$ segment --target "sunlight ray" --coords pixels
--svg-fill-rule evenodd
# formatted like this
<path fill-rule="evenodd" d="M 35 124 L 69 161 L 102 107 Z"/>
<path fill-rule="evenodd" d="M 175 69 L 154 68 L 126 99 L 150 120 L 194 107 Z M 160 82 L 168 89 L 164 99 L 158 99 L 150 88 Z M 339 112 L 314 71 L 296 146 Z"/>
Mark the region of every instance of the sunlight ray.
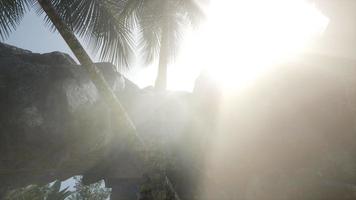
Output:
<path fill-rule="evenodd" d="M 169 85 L 170 89 L 179 89 L 183 87 L 189 87 L 187 79 L 194 79 L 203 67 L 208 70 L 214 79 L 215 79 L 226 88 L 230 89 L 243 87 L 264 71 L 270 66 L 287 60 L 298 54 L 309 50 L 313 43 L 324 31 L 327 27 L 328 23 L 328 18 L 321 13 L 312 3 L 302 0 L 273 0 L 269 1 L 257 0 L 249 0 L 251 1 L 239 0 L 234 1 L 226 0 L 214 0 L 211 4 L 207 12 L 208 18 L 198 31 L 188 31 L 188 36 L 183 44 L 182 53 L 175 64 L 175 67 L 171 67 Z"/>

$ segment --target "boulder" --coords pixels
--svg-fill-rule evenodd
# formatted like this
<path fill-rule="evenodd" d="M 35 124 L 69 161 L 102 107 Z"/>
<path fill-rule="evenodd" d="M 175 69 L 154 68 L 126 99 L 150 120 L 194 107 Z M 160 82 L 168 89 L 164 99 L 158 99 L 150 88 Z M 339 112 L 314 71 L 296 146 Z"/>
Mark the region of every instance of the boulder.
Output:
<path fill-rule="evenodd" d="M 0 43 L 0 119 L 0 185 L 0 191 L 26 186 L 30 184 L 46 184 L 55 180 L 64 180 L 75 175 L 84 175 L 83 180 L 85 184 L 89 184 L 104 179 L 107 186 L 112 188 L 112 195 L 130 199 L 138 193 L 138 186 L 142 181 L 142 175 L 145 170 L 141 160 L 130 151 L 130 147 L 126 144 L 121 131 L 114 128 L 110 109 L 100 96 L 96 88 L 90 79 L 84 67 L 77 64 L 66 54 L 58 52 L 39 54 L 8 45 Z M 108 63 L 96 63 L 112 89 L 128 112 L 136 127 L 139 135 L 149 146 L 159 143 L 170 156 L 179 149 L 187 134 L 191 123 L 192 109 L 189 103 L 192 95 L 185 92 L 170 92 L 157 94 L 155 91 L 146 89 L 141 90 L 136 85 L 116 71 L 115 67 Z"/>
<path fill-rule="evenodd" d="M 44 184 L 57 179 L 64 180 L 74 175 L 83 174 L 93 169 L 100 162 L 117 159 L 122 162 L 115 162 L 120 166 L 114 166 L 117 172 L 113 172 L 112 178 L 136 178 L 140 176 L 140 167 L 135 165 L 134 155 L 129 155 L 125 152 L 126 146 L 125 141 L 117 141 L 117 132 L 113 130 L 110 108 L 104 103 L 97 90 L 83 67 L 76 64 L 74 60 L 64 53 L 56 52 L 44 54 L 39 54 L 0 43 L 0 131 L 0 188 L 12 188 L 34 184 Z M 130 100 L 140 92 L 139 88 L 117 72 L 114 66 L 108 63 L 96 63 L 113 90 L 123 102 L 126 107 L 130 105 Z M 123 151 L 113 154 L 112 151 Z"/>

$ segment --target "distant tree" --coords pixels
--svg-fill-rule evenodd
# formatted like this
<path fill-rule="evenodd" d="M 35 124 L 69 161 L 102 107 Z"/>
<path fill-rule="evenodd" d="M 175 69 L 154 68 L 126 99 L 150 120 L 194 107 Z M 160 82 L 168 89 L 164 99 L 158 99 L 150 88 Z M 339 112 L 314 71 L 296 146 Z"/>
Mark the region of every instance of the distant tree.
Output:
<path fill-rule="evenodd" d="M 155 84 L 155 88 L 159 90 L 165 90 L 167 86 L 167 66 L 175 57 L 179 47 L 180 41 L 185 29 L 190 26 L 196 27 L 204 16 L 201 6 L 202 0 L 135 0 L 135 6 L 130 6 L 136 11 L 134 11 L 138 26 L 138 31 L 140 35 L 140 39 L 139 46 L 147 63 L 151 63 L 157 59 L 158 59 L 158 72 Z"/>

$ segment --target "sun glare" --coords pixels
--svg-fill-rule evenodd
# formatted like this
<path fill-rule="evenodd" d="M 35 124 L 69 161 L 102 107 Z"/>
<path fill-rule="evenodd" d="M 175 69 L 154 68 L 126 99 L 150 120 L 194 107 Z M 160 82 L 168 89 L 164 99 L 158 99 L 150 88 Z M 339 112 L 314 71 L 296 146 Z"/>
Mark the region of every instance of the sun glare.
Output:
<path fill-rule="evenodd" d="M 191 31 L 184 43 L 182 49 L 182 53 L 178 59 L 174 67 L 170 67 L 169 86 L 172 89 L 179 89 L 183 87 L 189 87 L 187 80 L 199 74 L 201 69 L 207 70 L 211 76 L 226 88 L 240 88 L 252 81 L 270 66 L 277 63 L 285 61 L 297 54 L 307 50 L 316 37 L 321 35 L 328 25 L 328 19 L 310 2 L 302 0 L 213 0 L 208 11 L 208 17 L 206 23 L 202 25 L 198 31 Z M 180 79 L 184 76 L 184 80 Z"/>

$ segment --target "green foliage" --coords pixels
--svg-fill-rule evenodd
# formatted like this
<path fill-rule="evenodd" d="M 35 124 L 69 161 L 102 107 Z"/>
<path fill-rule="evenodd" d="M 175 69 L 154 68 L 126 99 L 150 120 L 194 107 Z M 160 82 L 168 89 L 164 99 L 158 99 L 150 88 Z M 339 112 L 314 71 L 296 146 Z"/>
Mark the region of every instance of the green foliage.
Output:
<path fill-rule="evenodd" d="M 152 171 L 146 175 L 144 183 L 140 186 L 140 200 L 175 200 L 174 192 L 169 188 L 169 184 L 167 182 L 168 180 L 165 173 L 162 171 L 157 171 L 159 170 L 155 171 Z"/>
<path fill-rule="evenodd" d="M 83 185 L 82 181 L 82 177 L 75 177 L 76 182 L 75 186 L 76 192 L 67 199 L 70 200 L 104 200 L 108 199 L 111 193 L 111 189 L 106 188 L 103 186 L 105 186 L 103 181 L 100 181 L 96 183 L 92 184 L 88 186 Z"/>
<path fill-rule="evenodd" d="M 148 147 L 150 150 L 147 155 L 147 159 L 146 163 L 149 165 L 145 167 L 147 167 L 148 171 L 145 176 L 143 184 L 140 187 L 140 200 L 175 200 L 175 192 L 170 183 L 167 177 L 166 173 L 166 169 L 174 167 L 174 161 L 171 156 L 167 155 L 167 144 L 163 141 L 150 141 L 152 142 L 147 141 L 148 143 Z"/>
<path fill-rule="evenodd" d="M 45 185 L 44 186 L 32 185 L 26 187 L 13 190 L 7 193 L 5 200 L 107 200 L 109 197 L 112 190 L 104 187 L 104 182 L 102 181 L 92 184 L 88 186 L 83 185 L 81 177 L 73 177 L 76 181 L 75 186 L 75 191 L 68 191 L 68 188 L 61 190 L 61 181 L 55 181 L 54 183 Z"/>
<path fill-rule="evenodd" d="M 172 60 L 175 56 L 179 46 L 180 41 L 186 27 L 191 26 L 196 27 L 204 17 L 204 14 L 201 8 L 201 0 L 132 0 L 136 2 L 136 6 L 133 12 L 138 25 L 138 29 L 140 36 L 139 46 L 147 62 L 153 62 L 163 52 L 160 52 L 162 43 L 162 35 L 164 34 L 166 39 L 165 44 L 168 52 L 164 52 L 168 60 Z"/>
<path fill-rule="evenodd" d="M 67 188 L 60 190 L 61 185 L 61 181 L 56 181 L 52 184 L 48 184 L 44 186 L 31 185 L 24 188 L 13 190 L 8 193 L 5 198 L 7 200 L 63 200 L 70 196 L 73 193 L 67 190 L 69 189 Z"/>
<path fill-rule="evenodd" d="M 23 200 L 21 199 L 36 200 L 45 199 L 45 190 L 42 188 L 38 186 L 34 185 L 31 185 L 24 188 L 22 188 L 10 191 L 6 196 L 5 199 L 8 200 Z"/>
<path fill-rule="evenodd" d="M 135 48 L 132 24 L 128 23 L 130 16 L 126 11 L 129 6 L 128 0 L 52 0 L 55 7 L 61 17 L 73 30 L 77 34 L 85 40 L 94 53 L 100 52 L 100 58 L 117 64 L 127 66 L 129 65 L 129 61 L 133 54 L 133 49 Z"/>
<path fill-rule="evenodd" d="M 29 5 L 29 0 L 0 0 L 0 38 L 3 39 L 7 38 L 9 35 L 16 27 L 19 24 Z"/>

